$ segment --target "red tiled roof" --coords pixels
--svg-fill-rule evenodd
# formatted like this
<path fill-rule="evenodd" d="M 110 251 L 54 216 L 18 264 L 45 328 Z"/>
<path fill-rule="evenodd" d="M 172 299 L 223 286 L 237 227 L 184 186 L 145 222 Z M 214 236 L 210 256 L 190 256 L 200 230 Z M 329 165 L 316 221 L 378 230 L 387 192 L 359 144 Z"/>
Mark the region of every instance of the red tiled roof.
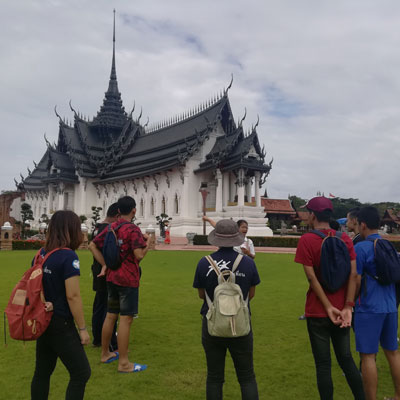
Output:
<path fill-rule="evenodd" d="M 308 221 L 309 213 L 308 211 L 297 211 L 297 214 L 301 221 L 305 221 L 306 222 Z"/>
<path fill-rule="evenodd" d="M 286 199 L 271 199 L 262 197 L 261 200 L 261 204 L 264 208 L 267 213 L 272 214 L 284 214 L 295 215 L 296 213 L 291 204 L 290 200 Z"/>
<path fill-rule="evenodd" d="M 385 222 L 391 221 L 396 222 L 394 223 L 400 224 L 400 219 L 399 214 L 396 215 L 393 209 L 387 209 L 384 214 L 382 221 L 387 221 Z"/>

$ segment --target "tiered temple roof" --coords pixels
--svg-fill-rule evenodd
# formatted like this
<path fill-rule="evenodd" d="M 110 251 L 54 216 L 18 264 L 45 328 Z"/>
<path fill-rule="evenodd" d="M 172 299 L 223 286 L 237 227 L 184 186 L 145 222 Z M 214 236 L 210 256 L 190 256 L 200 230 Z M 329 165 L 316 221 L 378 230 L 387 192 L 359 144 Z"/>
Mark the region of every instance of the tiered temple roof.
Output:
<path fill-rule="evenodd" d="M 74 114 L 73 124 L 68 123 L 59 116 L 59 132 L 57 145 L 52 145 L 47 142 L 47 151 L 31 173 L 16 185 L 23 190 L 44 190 L 47 183 L 66 182 L 79 183 L 79 177 L 93 178 L 99 184 L 141 177 L 169 170 L 183 165 L 201 146 L 218 124 L 222 127 L 223 134 L 217 138 L 215 145 L 195 172 L 218 168 L 225 171 L 243 168 L 251 175 L 256 170 L 268 176 L 272 161 L 268 165 L 264 164 L 265 150 L 260 147 L 256 130 L 258 124 L 246 135 L 242 126 L 243 118 L 237 126 L 234 121 L 228 97 L 228 90 L 231 85 L 219 95 L 204 105 L 197 107 L 180 118 L 171 118 L 168 123 L 156 124 L 154 128 L 148 130 L 140 124 L 140 116 L 135 121 L 132 117 L 133 109 L 129 114 L 125 112 L 118 87 L 115 63 L 115 20 L 114 20 L 112 65 L 108 88 L 99 111 L 92 120 L 86 120 L 70 106 Z"/>

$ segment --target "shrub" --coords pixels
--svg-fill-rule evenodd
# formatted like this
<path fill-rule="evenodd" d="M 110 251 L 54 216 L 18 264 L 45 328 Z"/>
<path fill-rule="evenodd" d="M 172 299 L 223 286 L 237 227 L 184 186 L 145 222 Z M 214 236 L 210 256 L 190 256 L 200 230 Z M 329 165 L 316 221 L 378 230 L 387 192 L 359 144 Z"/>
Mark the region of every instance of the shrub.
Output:
<path fill-rule="evenodd" d="M 292 248 L 297 247 L 297 242 L 298 244 L 299 237 L 284 237 L 277 236 L 273 237 L 250 237 L 254 243 L 255 246 L 260 247 L 286 247 Z M 193 240 L 194 245 L 208 245 L 207 235 L 196 235 Z"/>
<path fill-rule="evenodd" d="M 45 242 L 46 241 L 34 240 L 13 240 L 12 245 L 12 249 L 15 250 L 35 250 L 39 249 L 44 246 Z"/>

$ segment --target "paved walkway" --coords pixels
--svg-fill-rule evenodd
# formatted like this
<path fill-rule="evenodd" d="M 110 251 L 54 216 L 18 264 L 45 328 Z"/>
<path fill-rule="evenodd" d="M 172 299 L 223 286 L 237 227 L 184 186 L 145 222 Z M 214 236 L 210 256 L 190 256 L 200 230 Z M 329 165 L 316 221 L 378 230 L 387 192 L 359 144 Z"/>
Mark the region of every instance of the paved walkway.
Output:
<path fill-rule="evenodd" d="M 209 245 L 188 245 L 188 240 L 184 237 L 171 237 L 171 244 L 156 244 L 156 250 L 166 251 L 171 250 L 176 250 L 205 251 L 216 251 L 217 247 Z M 271 247 L 255 247 L 256 253 L 265 253 L 288 254 L 295 254 L 296 248 Z"/>

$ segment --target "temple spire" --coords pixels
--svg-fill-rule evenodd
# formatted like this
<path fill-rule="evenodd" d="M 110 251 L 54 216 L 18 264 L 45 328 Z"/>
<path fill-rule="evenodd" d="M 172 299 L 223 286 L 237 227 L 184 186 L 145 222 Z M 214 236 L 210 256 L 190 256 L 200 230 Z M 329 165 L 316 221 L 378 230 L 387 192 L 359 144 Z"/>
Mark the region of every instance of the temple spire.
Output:
<path fill-rule="evenodd" d="M 112 64 L 108 92 L 117 93 L 118 93 L 118 88 L 116 72 L 115 61 L 115 8 L 113 11 L 114 16 L 113 17 L 113 47 Z"/>
<path fill-rule="evenodd" d="M 93 121 L 94 125 L 99 125 L 120 128 L 125 124 L 128 118 L 123 106 L 120 92 L 119 92 L 116 72 L 115 59 L 115 9 L 113 9 L 113 42 L 112 63 L 108 89 L 105 94 L 104 100 L 99 112 Z"/>

